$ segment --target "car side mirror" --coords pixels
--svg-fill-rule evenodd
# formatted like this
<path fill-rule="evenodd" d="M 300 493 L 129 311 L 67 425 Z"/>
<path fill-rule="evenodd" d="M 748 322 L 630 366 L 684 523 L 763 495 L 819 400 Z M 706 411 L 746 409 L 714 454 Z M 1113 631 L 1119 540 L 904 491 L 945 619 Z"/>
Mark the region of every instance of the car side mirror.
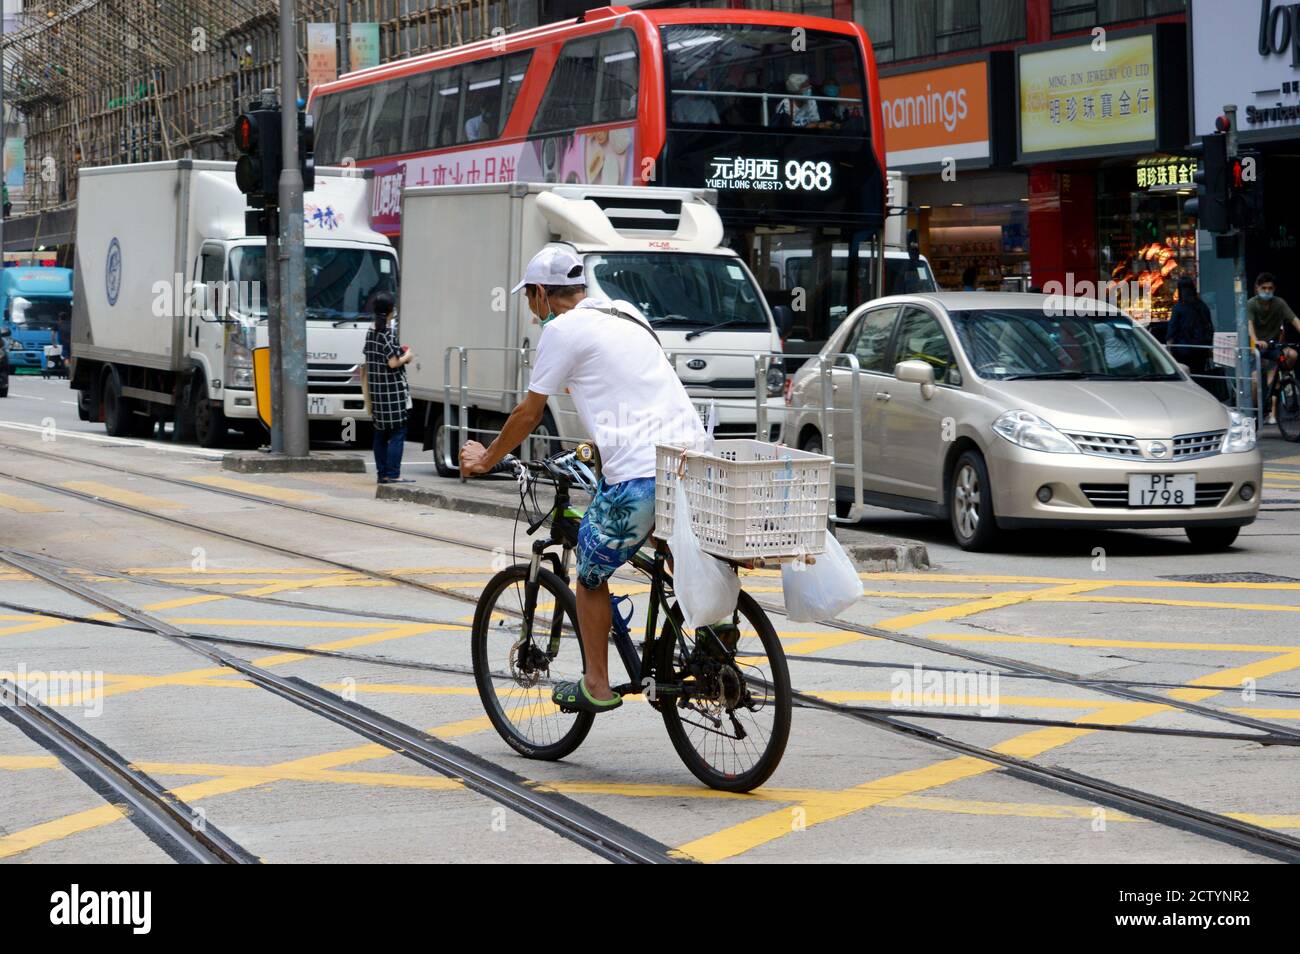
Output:
<path fill-rule="evenodd" d="M 1177 362 L 1177 366 L 1182 373 L 1184 375 L 1190 378 L 1192 373 L 1189 366 L 1181 362 Z"/>
<path fill-rule="evenodd" d="M 923 396 L 927 400 L 933 396 L 935 386 L 934 367 L 928 363 L 920 360 L 907 360 L 896 364 L 894 373 L 896 378 L 902 382 L 919 384 Z"/>

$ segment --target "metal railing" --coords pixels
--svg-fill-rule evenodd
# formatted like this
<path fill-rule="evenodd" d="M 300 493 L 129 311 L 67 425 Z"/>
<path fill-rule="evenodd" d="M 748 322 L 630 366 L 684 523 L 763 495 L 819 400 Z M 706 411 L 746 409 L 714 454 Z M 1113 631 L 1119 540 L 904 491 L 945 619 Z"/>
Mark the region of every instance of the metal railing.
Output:
<path fill-rule="evenodd" d="M 467 439 L 491 438 L 500 434 L 500 429 L 482 426 L 481 420 L 471 427 L 470 412 L 478 400 L 500 407 L 518 403 L 528 391 L 534 349 L 450 346 L 444 351 L 443 371 L 442 434 L 434 449 L 448 470 L 459 466 L 453 454 L 453 445 Z M 725 394 L 691 395 L 692 402 L 703 410 L 707 401 L 726 410 L 744 409 L 752 403 L 754 431 L 728 432 L 733 437 L 751 436 L 766 441 L 772 437 L 769 402 L 781 396 L 768 394 L 767 375 L 774 362 L 785 359 L 783 353 L 753 353 L 753 393 L 732 397 Z M 472 353 L 514 355 L 518 358 L 515 388 L 473 388 L 470 383 Z M 676 371 L 679 359 L 745 357 L 744 353 L 698 349 L 677 348 L 664 352 Z M 562 437 L 560 423 L 576 417 L 576 411 L 552 406 L 558 432 L 543 439 L 559 443 L 577 443 L 581 437 Z M 524 440 L 519 454 L 523 460 L 531 459 L 533 440 Z M 688 389 L 706 383 L 685 381 Z"/>

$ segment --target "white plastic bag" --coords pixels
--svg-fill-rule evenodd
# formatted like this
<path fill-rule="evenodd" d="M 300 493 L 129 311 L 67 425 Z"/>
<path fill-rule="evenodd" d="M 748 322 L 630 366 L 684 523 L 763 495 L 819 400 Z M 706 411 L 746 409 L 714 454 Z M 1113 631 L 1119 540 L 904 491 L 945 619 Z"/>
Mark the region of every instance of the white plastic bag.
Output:
<path fill-rule="evenodd" d="M 668 542 L 672 554 L 674 590 L 678 603 L 682 610 L 686 629 L 691 630 L 730 618 L 736 607 L 740 588 L 739 578 L 729 565 L 702 550 L 692 529 L 689 505 L 683 483 L 678 479 L 675 488 L 674 525 Z"/>
<path fill-rule="evenodd" d="M 812 622 L 831 619 L 855 603 L 863 592 L 863 587 L 854 565 L 832 534 L 826 531 L 825 550 L 812 565 L 782 564 L 782 578 L 785 607 L 790 620 L 800 622 Z"/>

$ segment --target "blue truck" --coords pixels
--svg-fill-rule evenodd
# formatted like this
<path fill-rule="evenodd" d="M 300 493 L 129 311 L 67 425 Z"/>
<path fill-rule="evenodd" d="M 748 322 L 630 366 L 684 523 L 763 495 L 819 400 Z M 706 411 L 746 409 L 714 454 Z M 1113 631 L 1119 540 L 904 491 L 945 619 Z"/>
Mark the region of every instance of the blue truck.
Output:
<path fill-rule="evenodd" d="M 73 274 L 71 268 L 25 267 L 6 267 L 0 271 L 0 301 L 3 305 L 3 325 L 11 334 L 3 339 L 11 370 L 17 372 L 26 369 L 44 371 L 46 367 L 46 345 L 58 345 L 65 354 L 70 342 L 70 327 L 73 298 Z"/>

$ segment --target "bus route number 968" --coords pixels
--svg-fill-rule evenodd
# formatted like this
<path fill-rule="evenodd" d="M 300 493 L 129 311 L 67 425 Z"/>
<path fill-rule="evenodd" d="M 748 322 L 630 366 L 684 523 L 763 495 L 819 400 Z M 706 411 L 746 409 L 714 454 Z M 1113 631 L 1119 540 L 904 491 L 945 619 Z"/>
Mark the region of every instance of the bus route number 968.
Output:
<path fill-rule="evenodd" d="M 831 164 L 825 161 L 821 162 L 790 160 L 785 165 L 786 188 L 792 190 L 817 191 L 828 191 L 832 184 Z"/>

